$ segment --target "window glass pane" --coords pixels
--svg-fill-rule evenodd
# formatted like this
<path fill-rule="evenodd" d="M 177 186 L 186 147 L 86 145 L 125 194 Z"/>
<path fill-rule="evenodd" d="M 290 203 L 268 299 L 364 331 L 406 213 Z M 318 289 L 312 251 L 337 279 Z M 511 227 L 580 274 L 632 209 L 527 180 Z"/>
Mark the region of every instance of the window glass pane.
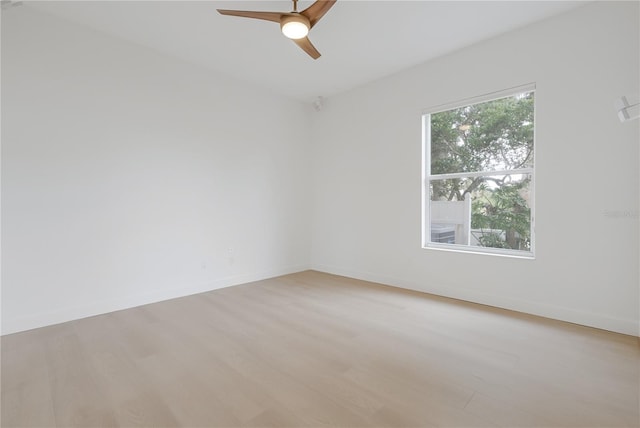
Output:
<path fill-rule="evenodd" d="M 496 171 L 533 167 L 534 119 L 534 92 L 525 92 L 517 95 L 431 114 L 430 117 L 431 175 L 452 173 Z"/>
<path fill-rule="evenodd" d="M 441 180 L 430 180 L 430 242 L 508 249 L 510 250 L 531 251 L 531 174 L 511 174 L 509 175 L 491 175 Z"/>

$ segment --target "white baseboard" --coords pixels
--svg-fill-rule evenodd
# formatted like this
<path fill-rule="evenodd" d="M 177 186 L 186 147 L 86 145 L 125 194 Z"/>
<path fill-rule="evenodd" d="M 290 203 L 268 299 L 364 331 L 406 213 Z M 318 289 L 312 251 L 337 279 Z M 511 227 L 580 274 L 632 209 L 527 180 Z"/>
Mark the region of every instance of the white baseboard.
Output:
<path fill-rule="evenodd" d="M 125 309 L 228 287 L 311 269 L 323 272 L 441 296 L 540 316 L 634 336 L 640 337 L 640 327 L 637 321 L 617 318 L 557 306 L 487 294 L 465 288 L 450 288 L 433 284 L 417 283 L 409 280 L 326 265 L 314 265 L 310 266 L 295 266 L 222 278 L 202 284 L 125 297 L 125 298 L 93 302 L 87 305 L 71 306 L 53 311 L 15 319 L 5 319 L 2 323 L 2 335 L 10 334 Z"/>
<path fill-rule="evenodd" d="M 130 308 L 214 290 L 260 280 L 307 270 L 309 266 L 294 266 L 221 278 L 211 282 L 164 290 L 158 292 L 127 296 L 116 299 L 97 301 L 82 305 L 70 306 L 46 313 L 42 313 L 14 319 L 2 319 L 2 335 L 10 334 L 61 323 Z"/>
<path fill-rule="evenodd" d="M 382 284 L 431 294 L 490 306 L 587 326 L 633 336 L 640 337 L 640 323 L 636 320 L 624 319 L 542 303 L 488 294 L 465 288 L 453 288 L 435 284 L 423 283 L 399 278 L 389 277 L 368 272 L 364 272 L 332 266 L 313 264 L 311 269 L 323 272 Z"/>

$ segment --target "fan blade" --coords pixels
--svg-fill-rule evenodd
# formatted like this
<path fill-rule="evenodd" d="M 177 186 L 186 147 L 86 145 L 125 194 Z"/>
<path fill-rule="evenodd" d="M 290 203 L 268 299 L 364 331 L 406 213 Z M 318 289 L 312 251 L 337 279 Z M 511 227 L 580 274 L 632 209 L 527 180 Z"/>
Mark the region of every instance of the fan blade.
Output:
<path fill-rule="evenodd" d="M 331 7 L 335 4 L 337 0 L 317 0 L 317 1 L 300 13 L 304 16 L 309 19 L 311 28 L 322 18 Z"/>
<path fill-rule="evenodd" d="M 227 15 L 257 19 L 265 20 L 280 23 L 281 15 L 287 15 L 287 13 L 275 12 L 249 11 L 229 10 L 217 9 L 218 12 L 223 15 Z"/>
<path fill-rule="evenodd" d="M 295 43 L 314 59 L 318 59 L 321 55 L 317 49 L 315 48 L 307 36 L 303 38 L 299 39 L 292 39 Z"/>

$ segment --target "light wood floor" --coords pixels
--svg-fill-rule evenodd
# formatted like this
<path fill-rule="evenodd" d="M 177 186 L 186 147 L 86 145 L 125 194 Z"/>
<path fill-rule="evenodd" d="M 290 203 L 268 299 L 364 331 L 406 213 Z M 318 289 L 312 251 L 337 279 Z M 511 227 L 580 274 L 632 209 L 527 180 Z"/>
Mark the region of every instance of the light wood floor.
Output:
<path fill-rule="evenodd" d="M 2 337 L 2 426 L 75 426 L 296 427 L 319 426 L 366 427 L 400 426 L 423 427 L 640 427 L 639 404 L 640 347 L 636 338 L 315 272 L 304 272 Z"/>

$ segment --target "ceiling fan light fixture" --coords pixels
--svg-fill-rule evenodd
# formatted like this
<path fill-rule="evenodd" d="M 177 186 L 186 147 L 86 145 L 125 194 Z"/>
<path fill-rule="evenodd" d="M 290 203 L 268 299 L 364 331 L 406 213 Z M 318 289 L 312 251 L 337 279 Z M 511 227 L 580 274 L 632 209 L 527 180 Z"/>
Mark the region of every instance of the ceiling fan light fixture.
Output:
<path fill-rule="evenodd" d="M 281 22 L 281 28 L 282 32 L 287 38 L 296 40 L 297 39 L 301 39 L 307 36 L 309 32 L 310 24 L 307 18 L 301 15 L 285 16 Z"/>
<path fill-rule="evenodd" d="M 309 7 L 298 13 L 297 6 L 298 0 L 293 0 L 293 10 L 290 12 L 278 12 L 237 10 L 217 9 L 218 13 L 225 15 L 269 21 L 279 24 L 283 35 L 291 40 L 314 60 L 319 58 L 321 54 L 313 45 L 307 36 L 310 31 L 326 13 L 335 4 L 337 0 L 315 0 Z M 4 2 L 9 0 L 0 0 Z"/>

